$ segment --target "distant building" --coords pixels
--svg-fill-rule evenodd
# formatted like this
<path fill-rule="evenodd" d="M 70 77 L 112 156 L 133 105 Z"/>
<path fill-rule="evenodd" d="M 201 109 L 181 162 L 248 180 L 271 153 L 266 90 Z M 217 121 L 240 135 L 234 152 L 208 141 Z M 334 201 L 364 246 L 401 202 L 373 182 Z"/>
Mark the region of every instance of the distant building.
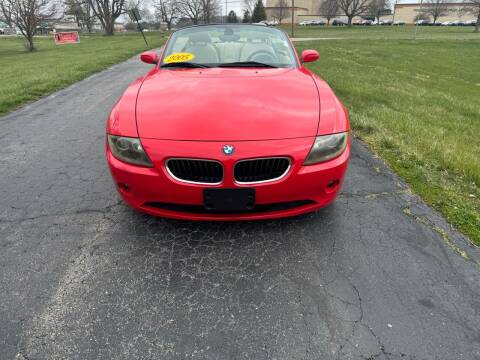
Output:
<path fill-rule="evenodd" d="M 62 32 L 75 31 L 79 31 L 81 30 L 77 23 L 72 21 L 58 21 L 60 22 L 55 22 L 53 25 L 53 31 L 56 32 Z"/>
<path fill-rule="evenodd" d="M 321 0 L 295 0 L 294 18 L 294 22 L 297 23 L 308 20 L 322 20 L 326 22 L 326 20 L 320 13 L 320 8 Z M 420 12 L 421 3 L 404 3 L 400 4 L 396 3 L 393 10 L 395 21 L 402 21 L 408 24 L 414 23 L 416 17 Z M 473 15 L 460 11 L 465 3 L 457 3 L 453 2 L 446 5 L 450 8 L 447 16 L 440 17 L 437 22 L 455 21 L 464 21 L 475 20 Z M 266 4 L 265 8 L 267 15 L 267 20 L 274 20 L 278 8 L 279 0 L 266 0 Z M 282 23 L 291 23 L 291 5 L 288 10 L 288 16 L 282 20 Z M 393 20 L 393 13 L 381 17 L 382 20 Z M 336 19 L 346 20 L 344 13 L 338 13 Z M 362 17 L 354 17 L 353 22 L 358 21 Z M 425 2 L 422 6 L 425 8 L 427 5 Z M 287 0 L 290 5 L 292 0 Z"/>
<path fill-rule="evenodd" d="M 295 0 L 294 19 L 294 23 L 299 23 L 303 21 L 314 20 L 320 20 L 327 21 L 320 13 L 320 8 L 321 0 Z M 266 4 L 265 8 L 267 16 L 267 20 L 275 20 L 275 14 L 278 13 L 278 8 L 279 0 L 266 0 Z M 288 16 L 282 19 L 282 23 L 291 23 L 292 19 L 291 5 L 288 9 Z M 339 13 L 335 18 L 347 21 L 344 13 Z M 357 21 L 363 19 L 360 17 L 355 17 L 353 21 Z M 381 18 L 388 19 L 392 17 L 387 15 Z M 291 4 L 291 0 L 287 0 L 288 3 Z"/>
<path fill-rule="evenodd" d="M 114 27 L 114 31 L 117 32 L 125 32 L 126 30 L 125 24 L 120 22 L 115 22 Z"/>
<path fill-rule="evenodd" d="M 294 22 L 298 23 L 305 20 L 317 20 L 322 18 L 319 14 L 320 0 L 295 0 L 294 18 Z M 278 7 L 279 0 L 266 0 L 265 10 L 267 15 L 267 20 L 274 20 L 276 11 Z M 291 9 L 291 5 L 288 9 L 288 13 L 286 18 L 282 19 L 282 23 L 291 23 L 292 15 Z M 291 4 L 291 0 L 287 0 L 288 3 Z"/>
<path fill-rule="evenodd" d="M 412 24 L 415 22 L 418 15 L 421 14 L 421 8 L 428 8 L 428 3 L 401 3 L 395 5 L 395 20 L 402 21 L 408 24 Z M 457 3 L 453 2 L 445 4 L 448 8 L 448 15 L 442 16 L 437 20 L 438 23 L 445 22 L 461 21 L 465 21 L 476 20 L 473 14 L 469 13 L 465 13 L 462 9 L 465 5 L 465 3 Z"/>

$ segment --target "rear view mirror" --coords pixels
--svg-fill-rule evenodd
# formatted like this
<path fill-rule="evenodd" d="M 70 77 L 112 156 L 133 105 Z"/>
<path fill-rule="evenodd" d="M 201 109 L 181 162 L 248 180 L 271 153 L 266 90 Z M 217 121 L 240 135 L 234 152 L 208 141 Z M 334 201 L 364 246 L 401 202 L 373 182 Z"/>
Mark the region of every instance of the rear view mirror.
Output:
<path fill-rule="evenodd" d="M 157 52 L 151 51 L 145 51 L 147 52 L 143 52 L 140 56 L 141 61 L 142 61 L 148 64 L 156 64 L 158 61 L 158 57 L 156 53 Z"/>
<path fill-rule="evenodd" d="M 315 50 L 314 50 L 308 49 L 310 50 L 305 50 L 302 52 L 302 56 L 301 58 L 303 63 L 312 62 L 313 62 L 319 59 L 319 53 Z"/>

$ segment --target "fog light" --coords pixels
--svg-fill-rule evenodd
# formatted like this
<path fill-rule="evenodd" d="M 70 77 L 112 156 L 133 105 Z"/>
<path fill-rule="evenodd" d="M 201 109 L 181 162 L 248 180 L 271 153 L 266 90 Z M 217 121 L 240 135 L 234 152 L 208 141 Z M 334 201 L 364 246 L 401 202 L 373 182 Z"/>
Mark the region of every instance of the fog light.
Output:
<path fill-rule="evenodd" d="M 129 184 L 118 182 L 117 185 L 120 191 L 124 193 L 126 193 L 130 192 L 130 189 L 128 185 Z"/>
<path fill-rule="evenodd" d="M 328 188 L 334 187 L 339 184 L 339 181 L 337 180 L 331 180 L 327 185 Z"/>
<path fill-rule="evenodd" d="M 326 194 L 327 193 L 330 193 L 335 192 L 338 188 L 340 183 L 339 180 L 335 179 L 337 180 L 332 180 L 329 182 L 328 183 L 325 189 Z"/>

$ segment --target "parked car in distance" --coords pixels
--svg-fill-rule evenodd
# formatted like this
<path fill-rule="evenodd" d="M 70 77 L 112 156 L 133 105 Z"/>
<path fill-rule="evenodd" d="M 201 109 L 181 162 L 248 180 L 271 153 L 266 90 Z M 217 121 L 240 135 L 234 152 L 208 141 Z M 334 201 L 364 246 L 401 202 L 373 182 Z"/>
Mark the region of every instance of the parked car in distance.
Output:
<path fill-rule="evenodd" d="M 325 22 L 321 20 L 307 20 L 300 22 L 299 25 L 304 26 L 321 26 L 325 25 Z"/>
<path fill-rule="evenodd" d="M 300 21 L 299 25 L 304 26 L 308 26 L 312 24 L 312 20 L 306 20 L 301 22 Z"/>
<path fill-rule="evenodd" d="M 415 25 L 424 26 L 429 26 L 433 24 L 428 20 L 419 20 L 415 22 Z"/>
<path fill-rule="evenodd" d="M 361 19 L 353 22 L 353 25 L 362 26 L 368 26 L 375 25 L 374 21 L 372 20 L 365 19 Z"/>
<path fill-rule="evenodd" d="M 474 20 L 468 20 L 470 21 L 466 21 L 462 24 L 465 26 L 474 26 L 476 25 L 476 21 Z"/>
<path fill-rule="evenodd" d="M 334 19 L 332 23 L 332 26 L 345 26 L 349 24 L 345 21 L 338 19 Z"/>
<path fill-rule="evenodd" d="M 393 21 L 393 26 L 404 26 L 406 23 L 402 21 L 395 21 L 394 23 Z"/>
<path fill-rule="evenodd" d="M 265 25 L 268 26 L 274 26 L 279 24 L 280 23 L 276 20 L 262 20 L 264 21 L 260 21 L 260 23 Z"/>
<path fill-rule="evenodd" d="M 4 35 L 15 35 L 17 31 L 15 28 L 7 27 L 1 29 L 1 34 Z"/>

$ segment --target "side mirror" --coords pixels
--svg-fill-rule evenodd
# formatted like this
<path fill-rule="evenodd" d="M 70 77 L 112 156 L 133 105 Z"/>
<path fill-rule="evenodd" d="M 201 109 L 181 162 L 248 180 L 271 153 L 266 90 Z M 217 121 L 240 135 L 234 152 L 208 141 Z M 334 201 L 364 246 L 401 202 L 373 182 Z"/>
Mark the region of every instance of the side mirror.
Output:
<path fill-rule="evenodd" d="M 313 62 L 319 59 L 320 55 L 319 54 L 316 50 L 312 50 L 310 49 L 308 50 L 304 50 L 302 53 L 301 59 L 303 63 Z"/>
<path fill-rule="evenodd" d="M 143 52 L 140 56 L 141 61 L 142 61 L 148 64 L 156 64 L 158 61 L 158 57 L 156 53 L 157 52 L 151 51 L 145 51 L 147 52 Z"/>

